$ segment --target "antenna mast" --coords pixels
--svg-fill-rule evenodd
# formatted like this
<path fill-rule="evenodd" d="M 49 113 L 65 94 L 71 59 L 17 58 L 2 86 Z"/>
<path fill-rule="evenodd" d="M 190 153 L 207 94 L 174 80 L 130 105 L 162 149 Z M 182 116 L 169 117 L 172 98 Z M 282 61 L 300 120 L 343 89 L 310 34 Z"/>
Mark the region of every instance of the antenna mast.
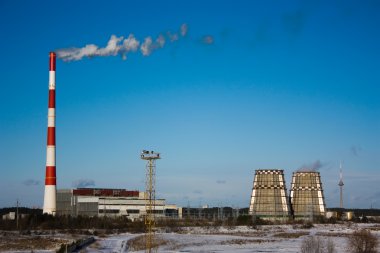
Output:
<path fill-rule="evenodd" d="M 146 214 L 145 218 L 146 232 L 146 251 L 144 252 L 151 253 L 152 251 L 154 238 L 155 218 L 155 172 L 155 161 L 160 158 L 160 154 L 152 151 L 143 150 L 141 154 L 141 160 L 147 160 L 146 171 L 146 189 L 145 196 Z"/>
<path fill-rule="evenodd" d="M 343 188 L 344 182 L 343 184 L 342 168 L 342 162 L 340 162 L 340 180 L 338 184 L 340 188 L 340 208 L 343 209 Z"/>

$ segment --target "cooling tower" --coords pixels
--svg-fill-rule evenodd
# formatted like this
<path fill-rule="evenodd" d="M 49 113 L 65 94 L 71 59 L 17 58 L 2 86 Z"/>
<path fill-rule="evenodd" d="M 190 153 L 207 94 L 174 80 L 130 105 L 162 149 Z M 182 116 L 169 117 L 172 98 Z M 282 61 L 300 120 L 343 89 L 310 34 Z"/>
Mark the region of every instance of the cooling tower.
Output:
<path fill-rule="evenodd" d="M 287 219 L 289 215 L 289 207 L 286 188 L 283 170 L 256 170 L 254 179 L 252 192 L 249 209 L 249 214 L 259 218 L 268 219 Z"/>
<path fill-rule="evenodd" d="M 323 193 L 322 185 L 320 177 L 320 173 L 315 171 L 298 171 L 293 173 L 290 195 L 292 210 L 295 219 L 303 219 L 308 218 L 312 219 L 313 217 L 325 215 L 325 203 Z"/>
<path fill-rule="evenodd" d="M 56 55 L 54 52 L 50 52 L 49 57 L 49 88 L 48 111 L 48 120 L 47 143 L 46 170 L 45 179 L 45 187 L 44 200 L 43 213 L 55 215 L 56 209 L 56 164 L 55 131 L 55 81 L 56 59 Z"/>

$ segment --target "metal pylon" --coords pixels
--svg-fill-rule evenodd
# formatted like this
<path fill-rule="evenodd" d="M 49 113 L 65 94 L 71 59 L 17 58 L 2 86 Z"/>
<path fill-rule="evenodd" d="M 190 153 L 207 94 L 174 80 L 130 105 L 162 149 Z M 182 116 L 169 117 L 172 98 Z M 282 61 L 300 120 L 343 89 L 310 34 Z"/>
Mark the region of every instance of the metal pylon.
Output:
<path fill-rule="evenodd" d="M 143 150 L 141 154 L 141 159 L 147 160 L 146 171 L 146 181 L 145 202 L 146 212 L 145 219 L 146 231 L 145 235 L 146 243 L 146 252 L 151 253 L 154 246 L 155 221 L 155 166 L 155 161 L 160 158 L 160 154 L 150 151 Z"/>

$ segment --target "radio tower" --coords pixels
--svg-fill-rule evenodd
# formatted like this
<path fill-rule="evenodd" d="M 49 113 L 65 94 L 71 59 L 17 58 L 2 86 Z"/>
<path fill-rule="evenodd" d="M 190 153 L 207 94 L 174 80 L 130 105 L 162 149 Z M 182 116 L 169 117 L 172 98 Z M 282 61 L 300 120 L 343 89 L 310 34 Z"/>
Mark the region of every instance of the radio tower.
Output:
<path fill-rule="evenodd" d="M 342 169 L 342 164 L 340 161 L 340 180 L 338 184 L 340 188 L 340 208 L 343 209 L 343 188 L 344 182 L 343 184 Z"/>
<path fill-rule="evenodd" d="M 145 218 L 146 232 L 146 252 L 151 253 L 153 248 L 155 221 L 155 216 L 154 212 L 155 208 L 155 161 L 160 158 L 160 154 L 153 151 L 149 151 L 143 150 L 141 154 L 141 159 L 147 160 L 146 171 L 146 190 L 145 194 L 146 198 L 146 214 Z"/>

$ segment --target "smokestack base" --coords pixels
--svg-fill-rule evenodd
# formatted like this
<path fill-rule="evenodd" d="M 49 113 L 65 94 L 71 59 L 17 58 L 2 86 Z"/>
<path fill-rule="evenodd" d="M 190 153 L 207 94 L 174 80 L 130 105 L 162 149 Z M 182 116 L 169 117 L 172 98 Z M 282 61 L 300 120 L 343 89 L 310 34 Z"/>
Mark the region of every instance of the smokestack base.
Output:
<path fill-rule="evenodd" d="M 45 185 L 44 203 L 43 212 L 45 214 L 55 215 L 56 213 L 56 185 Z"/>

